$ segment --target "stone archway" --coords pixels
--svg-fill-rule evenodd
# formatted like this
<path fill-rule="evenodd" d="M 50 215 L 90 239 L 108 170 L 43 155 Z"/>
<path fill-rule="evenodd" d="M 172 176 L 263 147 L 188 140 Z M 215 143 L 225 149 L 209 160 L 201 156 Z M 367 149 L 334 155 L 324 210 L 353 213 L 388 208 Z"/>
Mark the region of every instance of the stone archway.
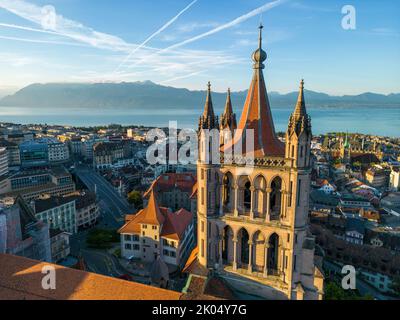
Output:
<path fill-rule="evenodd" d="M 275 233 L 273 233 L 270 237 L 268 241 L 268 255 L 267 259 L 268 267 L 267 265 L 268 270 L 268 274 L 274 275 L 278 275 L 278 266 L 279 256 L 278 252 L 279 248 L 279 236 Z"/>
<path fill-rule="evenodd" d="M 227 265 L 231 265 L 233 262 L 234 256 L 234 252 L 233 239 L 234 233 L 231 227 L 227 225 L 223 230 L 222 245 L 222 255 L 223 263 Z"/>
<path fill-rule="evenodd" d="M 238 265 L 242 267 L 243 268 L 247 268 L 249 263 L 250 254 L 249 249 L 249 234 L 246 229 L 242 228 L 241 228 L 238 233 L 238 247 L 239 245 L 238 252 L 239 252 L 238 257 Z"/>
<path fill-rule="evenodd" d="M 223 205 L 226 210 L 231 211 L 233 208 L 234 191 L 233 190 L 233 179 L 234 181 L 232 174 L 229 172 L 224 175 L 222 183 L 222 199 Z"/>
<path fill-rule="evenodd" d="M 279 220 L 280 218 L 281 209 L 282 201 L 282 179 L 278 176 L 279 177 L 275 177 L 271 183 L 270 205 L 270 220 Z"/>

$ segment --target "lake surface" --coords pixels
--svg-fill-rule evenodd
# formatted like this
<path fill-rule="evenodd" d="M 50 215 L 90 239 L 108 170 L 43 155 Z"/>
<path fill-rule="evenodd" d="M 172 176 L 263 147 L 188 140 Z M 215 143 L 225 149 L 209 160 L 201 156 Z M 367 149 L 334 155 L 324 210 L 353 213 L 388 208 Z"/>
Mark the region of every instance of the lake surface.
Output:
<path fill-rule="evenodd" d="M 169 121 L 178 121 L 178 128 L 196 128 L 201 111 L 191 109 L 181 110 L 168 109 L 158 110 L 125 110 L 73 109 L 61 110 L 57 109 L 0 107 L 0 122 L 8 122 L 24 124 L 51 124 L 79 126 L 89 126 L 115 124 L 128 125 L 139 125 L 159 127 L 167 127 Z M 313 134 L 317 134 L 335 131 L 345 131 L 396 137 L 400 137 L 400 106 L 385 107 L 381 106 L 355 107 L 330 107 L 308 107 L 308 112 L 312 119 Z M 293 106 L 289 107 L 277 107 L 272 109 L 275 126 L 277 131 L 286 131 L 289 115 L 293 110 Z M 239 121 L 240 111 L 237 115 Z"/>

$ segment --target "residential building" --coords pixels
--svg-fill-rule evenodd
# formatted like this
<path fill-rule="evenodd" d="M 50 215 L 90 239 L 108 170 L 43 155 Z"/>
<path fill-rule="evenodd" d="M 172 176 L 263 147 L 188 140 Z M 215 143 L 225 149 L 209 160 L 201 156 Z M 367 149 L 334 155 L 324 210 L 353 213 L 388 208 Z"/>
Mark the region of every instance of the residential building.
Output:
<path fill-rule="evenodd" d="M 64 196 L 65 199 L 71 200 L 75 200 L 77 226 L 77 228 L 87 228 L 93 226 L 97 223 L 100 213 L 99 207 L 96 198 L 96 194 L 92 192 L 88 191 L 78 191 Z"/>
<path fill-rule="evenodd" d="M 33 208 L 34 213 L 36 218 L 45 222 L 53 229 L 59 229 L 66 232 L 73 234 L 77 233 L 77 222 L 76 214 L 75 199 L 71 199 L 58 196 L 58 197 L 45 196 L 43 197 L 32 201 L 31 205 Z"/>
<path fill-rule="evenodd" d="M 400 171 L 399 167 L 393 167 L 390 174 L 389 187 L 392 191 L 400 191 Z"/>
<path fill-rule="evenodd" d="M 50 229 L 50 240 L 51 248 L 52 262 L 55 263 L 59 262 L 66 258 L 70 255 L 70 244 L 69 239 L 71 234 L 67 232 L 63 231 L 59 229 Z"/>
<path fill-rule="evenodd" d="M 44 261 L 51 262 L 51 252 L 49 230 L 48 225 L 42 221 L 39 221 L 35 216 L 32 210 L 22 197 L 18 197 L 13 206 L 6 208 L 1 208 L 0 215 L 0 221 L 2 221 L 0 241 L 3 242 L 0 246 L 5 253 L 22 256 L 33 259 Z"/>
<path fill-rule="evenodd" d="M 371 208 L 371 203 L 366 199 L 355 194 L 349 193 L 345 193 L 340 196 L 340 206 L 344 208 L 362 208 L 367 209 Z"/>
<path fill-rule="evenodd" d="M 55 139 L 47 139 L 42 143 L 47 143 L 48 147 L 48 155 L 50 164 L 54 164 L 67 162 L 69 159 L 69 152 L 68 145 L 59 141 Z"/>
<path fill-rule="evenodd" d="M 8 159 L 9 167 L 21 166 L 20 152 L 19 147 L 16 143 L 8 141 L 4 139 L 0 139 L 0 147 L 4 147 L 7 149 L 8 153 Z"/>
<path fill-rule="evenodd" d="M 3 147 L 0 147 L 0 177 L 7 175 L 9 171 L 9 157 L 8 153 L 7 148 Z"/>
<path fill-rule="evenodd" d="M 219 149 L 220 138 L 207 139 L 207 130 L 219 129 L 218 119 L 214 112 L 209 83 L 204 111 L 199 122 L 199 159 L 197 163 L 198 200 L 197 205 L 197 228 L 199 252 L 197 260 L 200 269 L 207 270 L 211 269 L 221 277 L 229 280 L 230 285 L 237 290 L 269 299 L 317 300 L 323 297 L 323 277 L 314 262 L 315 239 L 308 230 L 308 220 L 311 171 L 310 161 L 311 137 L 311 120 L 306 110 L 304 95 L 304 81 L 301 81 L 297 102 L 288 124 L 284 144 L 278 137 L 275 131 L 263 73 L 264 65 L 267 55 L 261 46 L 261 29 L 260 27 L 259 47 L 253 54 L 253 77 L 238 125 L 238 132 L 233 139 L 224 142 L 223 146 Z M 254 136 L 253 150 L 246 150 L 247 130 L 253 130 Z M 210 163 L 209 159 L 222 159 L 222 164 Z M 214 154 L 215 150 L 224 152 L 223 157 L 220 152 Z M 216 139 L 219 145 L 215 148 Z"/>
<path fill-rule="evenodd" d="M 147 206 L 135 215 L 127 215 L 125 224 L 120 228 L 119 232 L 121 236 L 121 253 L 124 258 L 130 259 L 135 258 L 141 261 L 149 263 L 156 261 L 159 256 L 166 263 L 174 267 L 179 268 L 183 267 L 194 245 L 193 214 L 184 209 L 174 212 L 165 207 L 161 207 L 157 204 L 155 193 L 151 192 Z"/>
<path fill-rule="evenodd" d="M 381 166 L 375 165 L 366 171 L 365 176 L 366 180 L 372 187 L 379 188 L 387 188 L 388 186 L 389 178 L 390 174 L 390 170 L 386 169 Z"/>
<path fill-rule="evenodd" d="M 354 218 L 346 218 L 345 233 L 345 240 L 348 242 L 353 243 L 359 245 L 363 245 L 363 243 L 365 232 L 365 223 L 362 219 Z"/>
<path fill-rule="evenodd" d="M 98 142 L 93 147 L 93 167 L 98 170 L 103 170 L 111 167 L 118 161 L 124 158 L 124 145 L 119 142 Z"/>
<path fill-rule="evenodd" d="M 196 177 L 191 173 L 164 173 L 157 178 L 152 184 L 145 194 L 144 193 L 145 204 L 151 193 L 151 192 L 155 192 L 160 205 L 175 211 L 181 208 L 191 211 L 192 209 L 192 203 L 195 199 L 191 196 L 197 183 Z"/>

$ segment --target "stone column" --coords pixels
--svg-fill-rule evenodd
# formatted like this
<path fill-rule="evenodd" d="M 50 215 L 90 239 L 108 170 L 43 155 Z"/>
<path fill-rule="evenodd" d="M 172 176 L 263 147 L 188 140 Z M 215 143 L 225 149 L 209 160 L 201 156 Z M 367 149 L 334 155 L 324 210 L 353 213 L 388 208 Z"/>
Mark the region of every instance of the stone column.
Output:
<path fill-rule="evenodd" d="M 234 201 L 234 213 L 233 211 L 235 217 L 239 216 L 238 203 L 239 205 L 239 187 L 236 183 L 234 186 L 235 193 L 234 198 L 235 196 Z"/>
<path fill-rule="evenodd" d="M 233 249 L 234 253 L 233 262 L 233 270 L 236 271 L 237 269 L 237 246 L 238 240 L 239 239 L 235 238 L 233 240 Z"/>
<path fill-rule="evenodd" d="M 223 250 L 223 237 L 220 233 L 219 238 L 219 263 L 220 269 L 223 269 L 223 260 L 222 256 Z"/>
<path fill-rule="evenodd" d="M 266 190 L 267 200 L 267 207 L 265 221 L 268 222 L 270 221 L 270 197 L 272 190 L 271 188 L 267 188 Z"/>
<path fill-rule="evenodd" d="M 251 195 L 250 212 L 250 219 L 254 219 L 254 212 L 255 196 L 255 189 L 252 185 L 252 187 L 250 187 Z"/>
<path fill-rule="evenodd" d="M 253 247 L 253 242 L 249 240 L 248 244 L 249 246 L 249 255 L 248 272 L 251 273 L 252 273 L 252 260 L 253 252 L 252 251 Z"/>
<path fill-rule="evenodd" d="M 281 218 L 284 218 L 285 217 L 285 213 L 286 197 L 286 191 L 282 190 L 281 191 L 281 210 L 280 214 Z"/>
<path fill-rule="evenodd" d="M 282 262 L 281 271 L 280 269 L 281 275 L 280 273 L 281 278 L 283 281 L 284 283 L 286 279 L 285 278 L 285 263 L 286 257 L 285 252 L 286 254 L 286 249 L 282 246 L 281 250 L 282 254 Z"/>
<path fill-rule="evenodd" d="M 224 189 L 223 191 L 224 186 L 222 185 L 221 184 L 220 191 L 220 202 L 219 215 L 221 216 L 223 215 L 224 207 Z"/>
<path fill-rule="evenodd" d="M 268 275 L 268 254 L 269 244 L 267 243 L 265 243 L 265 250 L 264 255 L 265 253 L 264 260 L 264 277 L 267 277 Z"/>

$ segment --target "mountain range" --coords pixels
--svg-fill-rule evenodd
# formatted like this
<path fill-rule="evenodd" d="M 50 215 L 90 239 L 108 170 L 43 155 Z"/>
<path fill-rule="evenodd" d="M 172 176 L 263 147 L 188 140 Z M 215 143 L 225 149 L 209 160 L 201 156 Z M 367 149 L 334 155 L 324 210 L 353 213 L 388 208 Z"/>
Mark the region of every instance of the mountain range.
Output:
<path fill-rule="evenodd" d="M 104 83 L 62 83 L 32 84 L 11 95 L 6 96 L 0 99 L 0 106 L 13 107 L 44 108 L 70 108 L 125 109 L 129 108 L 138 109 L 158 109 L 162 108 L 181 109 L 193 108 L 201 110 L 205 99 L 206 91 L 191 91 L 187 89 L 170 87 L 157 84 L 150 81 L 142 82 Z M 328 107 L 343 106 L 347 107 L 368 106 L 400 106 L 400 93 L 386 95 L 367 92 L 359 95 L 333 96 L 323 93 L 306 90 L 305 95 L 307 106 L 324 106 Z M 281 94 L 277 92 L 269 92 L 269 98 L 272 106 L 290 106 L 295 104 L 298 95 L 297 91 L 286 94 Z M 217 110 L 222 110 L 226 99 L 226 93 L 213 92 L 212 97 Z M 247 91 L 232 92 L 232 101 L 235 107 L 243 105 Z"/>

